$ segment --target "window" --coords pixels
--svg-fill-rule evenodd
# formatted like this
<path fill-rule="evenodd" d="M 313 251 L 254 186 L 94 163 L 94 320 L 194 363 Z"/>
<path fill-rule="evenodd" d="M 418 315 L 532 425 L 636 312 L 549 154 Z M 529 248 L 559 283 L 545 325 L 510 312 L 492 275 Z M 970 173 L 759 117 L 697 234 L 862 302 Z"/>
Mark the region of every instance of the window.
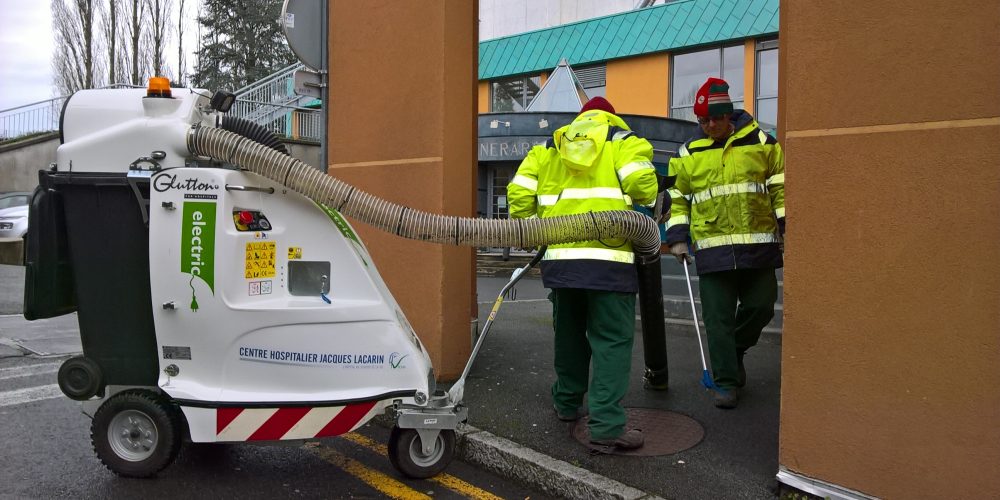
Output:
<path fill-rule="evenodd" d="M 537 93 L 540 87 L 540 77 L 519 77 L 493 81 L 491 85 L 491 112 L 520 112 L 524 110 Z"/>
<path fill-rule="evenodd" d="M 716 48 L 673 56 L 672 72 L 673 70 L 670 117 L 695 121 L 693 110 L 695 95 L 700 87 L 710 76 L 725 79 L 729 85 L 729 93 L 735 109 L 742 109 L 744 100 L 744 49 L 742 45 Z"/>
<path fill-rule="evenodd" d="M 491 187 L 491 201 L 490 218 L 500 219 L 504 219 L 508 218 L 507 186 L 515 174 L 517 166 L 494 166 Z"/>
<path fill-rule="evenodd" d="M 762 129 L 774 135 L 777 128 L 778 84 L 778 40 L 770 40 L 757 43 L 756 66 L 757 79 L 755 87 L 756 98 L 755 117 Z"/>
<path fill-rule="evenodd" d="M 606 64 L 574 69 L 574 73 L 586 92 L 588 97 L 592 98 L 597 96 L 606 97 Z"/>
<path fill-rule="evenodd" d="M 28 205 L 30 201 L 30 195 L 26 194 L 9 194 L 7 195 L 0 196 L 0 209 L 4 209 L 8 208 Z"/>

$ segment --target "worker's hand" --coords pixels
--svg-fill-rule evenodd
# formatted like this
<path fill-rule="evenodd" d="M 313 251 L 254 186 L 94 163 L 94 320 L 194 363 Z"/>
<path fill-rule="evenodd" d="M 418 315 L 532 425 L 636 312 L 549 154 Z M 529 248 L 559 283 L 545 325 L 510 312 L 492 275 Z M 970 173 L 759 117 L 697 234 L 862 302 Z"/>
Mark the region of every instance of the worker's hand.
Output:
<path fill-rule="evenodd" d="M 689 254 L 689 250 L 688 246 L 686 242 L 678 242 L 670 245 L 670 253 L 676 257 L 679 262 L 686 262 L 690 263 L 691 259 Z"/>

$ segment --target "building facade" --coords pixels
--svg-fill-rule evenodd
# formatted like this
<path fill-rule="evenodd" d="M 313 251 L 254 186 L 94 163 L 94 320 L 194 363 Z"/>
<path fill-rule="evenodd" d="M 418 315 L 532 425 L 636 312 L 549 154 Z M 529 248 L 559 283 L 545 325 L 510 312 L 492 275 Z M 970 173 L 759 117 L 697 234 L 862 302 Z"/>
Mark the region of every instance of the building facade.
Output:
<path fill-rule="evenodd" d="M 525 33 L 531 31 L 559 26 L 582 20 L 591 19 L 632 10 L 644 4 L 642 0 L 479 0 L 479 37 L 480 41 Z M 649 5 L 666 3 L 663 0 L 647 1 Z"/>
<path fill-rule="evenodd" d="M 475 211 L 470 164 L 476 161 L 476 92 L 480 119 L 528 105 L 532 84 L 539 86 L 563 56 L 578 70 L 604 71 L 588 88 L 601 88 L 622 113 L 668 118 L 688 112 L 685 85 L 718 72 L 733 84 L 742 67 L 742 106 L 779 130 L 790 167 L 788 183 L 789 226 L 787 231 L 779 457 L 781 481 L 829 498 L 995 498 L 1000 490 L 1000 393 L 991 382 L 1000 376 L 998 322 L 1000 315 L 1000 224 L 1000 168 L 1000 71 L 1000 5 L 993 1 L 957 0 L 944 6 L 934 2 L 787 1 L 781 3 L 781 104 L 777 107 L 777 0 L 684 0 L 481 42 L 478 75 L 474 75 L 477 4 L 463 0 L 393 3 L 390 9 L 358 9 L 355 0 L 331 1 L 331 92 L 352 97 L 332 101 L 330 173 L 367 191 L 426 211 L 466 215 Z M 403 239 L 360 225 L 358 229 L 389 286 L 430 351 L 439 379 L 457 378 L 470 351 L 476 308 L 473 254 L 468 250 Z M 423 125 L 386 141 L 386 130 L 403 122 Z M 402 92 L 396 82 L 405 79 L 416 84 Z M 773 122 L 767 121 L 768 106 L 779 108 Z"/>
<path fill-rule="evenodd" d="M 712 1 L 689 0 L 673 1 L 636 9 L 637 0 L 600 2 L 566 2 L 558 0 L 531 2 L 480 0 L 480 37 L 510 32 L 519 28 L 547 27 L 481 41 L 479 45 L 478 113 L 516 113 L 524 111 L 563 58 L 569 63 L 589 97 L 604 96 L 610 100 L 620 114 L 691 120 L 695 92 L 709 76 L 726 78 L 735 107 L 747 110 L 759 121 L 763 130 L 778 131 L 778 0 Z M 479 163 L 477 209 L 480 216 L 497 217 L 503 213 L 505 188 L 517 166 L 516 159 L 506 163 Z M 609 11 L 620 11 L 594 19 L 581 17 Z M 563 24 L 551 26 L 553 20 L 563 20 Z"/>
<path fill-rule="evenodd" d="M 943 4 L 894 0 L 867 2 L 782 1 L 781 122 L 788 169 L 786 201 L 790 211 L 785 242 L 779 480 L 830 498 L 858 498 L 860 494 L 887 499 L 1000 498 L 1000 391 L 993 383 L 1000 375 L 1000 223 L 1000 43 L 1000 3 L 963 0 Z M 934 250 L 942 246 L 962 249 L 954 254 Z M 934 50 L 911 50 L 929 43 Z"/>

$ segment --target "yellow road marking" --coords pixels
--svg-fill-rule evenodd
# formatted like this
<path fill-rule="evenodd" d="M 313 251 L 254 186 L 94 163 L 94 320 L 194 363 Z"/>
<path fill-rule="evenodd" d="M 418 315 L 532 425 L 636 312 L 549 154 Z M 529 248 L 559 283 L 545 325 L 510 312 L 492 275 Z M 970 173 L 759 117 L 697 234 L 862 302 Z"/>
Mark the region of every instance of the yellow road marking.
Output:
<path fill-rule="evenodd" d="M 449 474 L 442 473 L 427 480 L 437 483 L 470 499 L 485 500 L 503 500 L 503 499 Z M 359 445 L 368 448 L 384 456 L 387 456 L 388 451 L 386 446 L 361 434 L 353 432 L 338 436 Z"/>
<path fill-rule="evenodd" d="M 363 481 L 387 496 L 392 498 L 404 500 L 430 500 L 431 497 L 415 490 L 385 474 L 370 468 L 358 462 L 343 455 L 335 450 L 324 446 L 309 449 L 317 455 Z"/>
<path fill-rule="evenodd" d="M 384 456 L 388 454 L 387 446 L 382 444 L 363 435 L 353 432 L 352 432 L 338 436 L 341 438 L 345 439 L 361 446 L 369 448 Z"/>

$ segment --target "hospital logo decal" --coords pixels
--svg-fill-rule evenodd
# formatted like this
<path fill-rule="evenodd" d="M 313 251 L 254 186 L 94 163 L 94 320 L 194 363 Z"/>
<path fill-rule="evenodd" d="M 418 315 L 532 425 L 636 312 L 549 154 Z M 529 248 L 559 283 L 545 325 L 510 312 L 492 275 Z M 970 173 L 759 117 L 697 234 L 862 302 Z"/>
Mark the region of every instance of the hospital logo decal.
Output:
<path fill-rule="evenodd" d="M 407 368 L 402 362 L 410 355 L 402 355 L 397 352 L 392 352 L 389 357 L 389 366 L 393 369 Z"/>

